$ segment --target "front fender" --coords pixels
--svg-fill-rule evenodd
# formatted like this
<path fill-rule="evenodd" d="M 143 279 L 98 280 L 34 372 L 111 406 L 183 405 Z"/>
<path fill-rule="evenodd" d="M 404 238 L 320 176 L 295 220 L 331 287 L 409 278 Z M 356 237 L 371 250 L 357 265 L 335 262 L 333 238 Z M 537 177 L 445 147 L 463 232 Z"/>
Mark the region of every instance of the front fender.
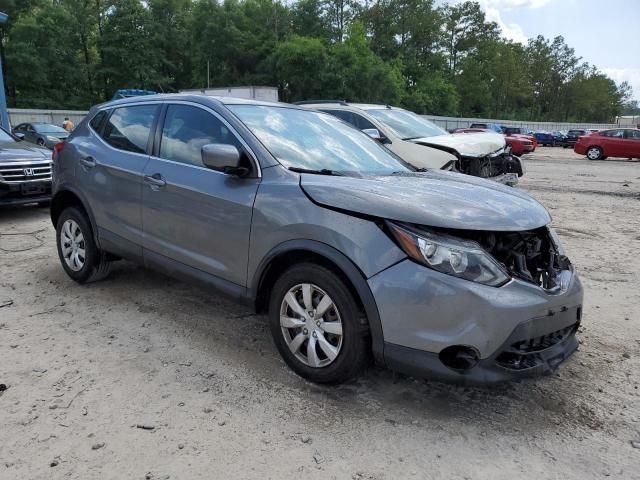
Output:
<path fill-rule="evenodd" d="M 335 264 L 349 280 L 355 289 L 362 302 L 369 324 L 372 340 L 372 349 L 375 359 L 382 363 L 383 357 L 384 341 L 380 317 L 375 299 L 364 275 L 350 259 L 336 249 L 322 242 L 306 239 L 298 239 L 283 242 L 271 249 L 263 258 L 256 269 L 252 279 L 247 297 L 255 299 L 259 290 L 261 281 L 269 265 L 278 257 L 288 252 L 299 251 L 305 251 L 312 252 L 325 258 Z"/>

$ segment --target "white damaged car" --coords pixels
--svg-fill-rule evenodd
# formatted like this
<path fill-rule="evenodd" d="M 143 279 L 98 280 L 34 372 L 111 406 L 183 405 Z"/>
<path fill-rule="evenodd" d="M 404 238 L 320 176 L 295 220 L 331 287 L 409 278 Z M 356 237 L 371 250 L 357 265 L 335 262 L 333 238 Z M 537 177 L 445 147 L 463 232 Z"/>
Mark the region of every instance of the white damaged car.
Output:
<path fill-rule="evenodd" d="M 305 101 L 298 104 L 334 115 L 368 134 L 378 140 L 408 163 L 417 168 L 453 170 L 470 175 L 494 180 L 510 185 L 516 185 L 519 177 L 525 173 L 524 163 L 519 157 L 512 155 L 511 150 L 507 145 L 503 135 L 488 132 L 471 135 L 465 134 L 451 134 L 428 120 L 412 112 L 399 108 L 386 105 L 368 104 L 357 104 L 332 100 L 330 101 Z"/>

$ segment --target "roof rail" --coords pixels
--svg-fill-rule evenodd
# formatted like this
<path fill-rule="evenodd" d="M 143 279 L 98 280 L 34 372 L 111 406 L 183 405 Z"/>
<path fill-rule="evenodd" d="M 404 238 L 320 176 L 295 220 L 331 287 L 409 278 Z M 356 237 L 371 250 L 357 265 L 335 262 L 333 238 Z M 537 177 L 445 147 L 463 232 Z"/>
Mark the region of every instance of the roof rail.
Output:
<path fill-rule="evenodd" d="M 346 101 L 347 100 L 305 100 L 307 101 L 302 101 L 294 102 L 294 105 L 298 105 L 319 104 L 331 104 L 338 103 L 339 105 L 346 106 L 348 105 Z"/>

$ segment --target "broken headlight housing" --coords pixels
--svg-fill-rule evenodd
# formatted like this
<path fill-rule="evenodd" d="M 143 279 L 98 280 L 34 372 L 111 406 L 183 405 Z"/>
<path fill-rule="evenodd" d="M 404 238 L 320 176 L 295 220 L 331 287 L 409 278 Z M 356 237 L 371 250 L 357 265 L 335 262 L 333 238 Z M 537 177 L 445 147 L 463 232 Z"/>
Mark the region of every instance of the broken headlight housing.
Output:
<path fill-rule="evenodd" d="M 503 267 L 476 242 L 426 230 L 417 230 L 407 226 L 401 226 L 391 222 L 386 223 L 399 245 L 410 258 L 423 265 L 439 272 L 486 285 L 497 287 L 501 286 L 509 281 L 510 277 Z"/>

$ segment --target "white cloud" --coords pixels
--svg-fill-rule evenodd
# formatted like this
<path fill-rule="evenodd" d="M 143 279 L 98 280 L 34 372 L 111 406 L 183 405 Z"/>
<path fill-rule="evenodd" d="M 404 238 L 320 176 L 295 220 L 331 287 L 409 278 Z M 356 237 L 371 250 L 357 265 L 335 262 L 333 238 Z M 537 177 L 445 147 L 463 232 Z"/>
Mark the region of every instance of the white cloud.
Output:
<path fill-rule="evenodd" d="M 499 9 L 504 9 L 506 10 L 516 8 L 539 8 L 546 5 L 553 0 L 481 0 L 481 4 L 482 3 L 488 6 L 492 6 Z"/>
<path fill-rule="evenodd" d="M 601 68 L 600 70 L 619 84 L 624 81 L 627 81 L 633 89 L 633 99 L 640 100 L 640 68 Z"/>
<path fill-rule="evenodd" d="M 531 9 L 543 7 L 554 0 L 478 0 L 486 15 L 487 20 L 495 22 L 501 28 L 504 37 L 517 43 L 526 44 L 528 39 L 524 32 L 522 27 L 517 23 L 507 23 L 502 19 L 501 12 L 509 10 L 530 8 Z M 448 3 L 459 3 L 465 0 L 456 0 Z"/>
<path fill-rule="evenodd" d="M 527 38 L 521 26 L 516 23 L 506 23 L 502 20 L 500 12 L 498 8 L 492 6 L 484 5 L 485 14 L 488 21 L 495 22 L 501 30 L 504 37 L 515 42 L 523 44 L 527 44 Z M 514 2 L 519 0 L 510 0 Z"/>

